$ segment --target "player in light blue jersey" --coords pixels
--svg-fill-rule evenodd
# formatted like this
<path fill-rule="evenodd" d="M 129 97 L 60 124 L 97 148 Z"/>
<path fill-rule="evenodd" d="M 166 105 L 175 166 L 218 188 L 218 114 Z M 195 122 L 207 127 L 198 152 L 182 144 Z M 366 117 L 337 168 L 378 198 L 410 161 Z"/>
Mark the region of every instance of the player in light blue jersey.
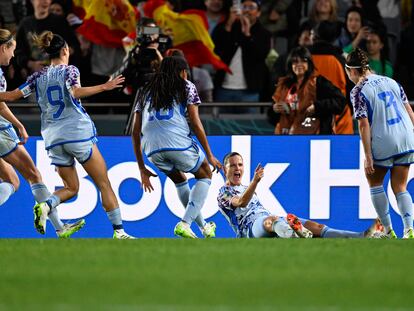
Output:
<path fill-rule="evenodd" d="M 0 205 L 4 204 L 14 192 L 18 189 L 20 182 L 14 168 L 18 170 L 23 177 L 29 182 L 35 200 L 39 203 L 44 202 L 51 197 L 51 194 L 43 182 L 39 171 L 35 166 L 33 161 L 23 145 L 25 144 L 28 138 L 27 132 L 21 122 L 17 119 L 4 102 L 0 102 L 0 201 Z M 59 218 L 56 208 L 49 210 L 48 216 L 52 223 L 58 236 L 65 238 L 69 237 L 83 227 L 84 223 L 83 219 L 77 222 L 63 224 Z M 0 65 L 5 66 L 9 65 L 10 61 L 14 54 L 16 42 L 10 31 L 4 29 L 0 29 Z M 0 92 L 5 92 L 7 87 L 6 80 L 0 67 Z M 13 126 L 18 130 L 19 138 L 17 134 Z"/>
<path fill-rule="evenodd" d="M 140 171 L 142 185 L 145 191 L 151 192 L 153 188 L 149 177 L 156 176 L 145 167 L 142 151 L 152 163 L 175 183 L 180 200 L 186 208 L 183 218 L 174 228 L 174 233 L 178 236 L 189 238 L 196 238 L 195 234 L 190 227 L 194 220 L 197 224 L 205 237 L 215 237 L 215 226 L 214 222 L 206 223 L 201 215 L 200 211 L 206 199 L 211 181 L 212 175 L 209 162 L 217 172 L 221 169 L 221 163 L 215 158 L 210 149 L 204 129 L 199 117 L 198 108 L 200 101 L 194 84 L 187 80 L 187 71 L 188 65 L 183 57 L 171 56 L 163 59 L 159 70 L 147 85 L 142 88 L 137 98 L 135 117 L 132 135 L 135 153 Z M 189 126 L 186 119 L 186 112 L 195 134 L 205 151 L 206 155 L 192 138 Z M 197 180 L 191 191 L 184 172 L 192 172 Z"/>
<path fill-rule="evenodd" d="M 263 206 L 255 193 L 256 188 L 264 175 L 264 168 L 259 164 L 256 169 L 253 179 L 248 186 L 242 185 L 241 181 L 244 173 L 244 165 L 242 156 L 236 152 L 231 152 L 225 156 L 223 161 L 226 184 L 220 188 L 217 199 L 219 208 L 239 238 L 310 238 L 314 237 L 331 238 L 383 238 L 383 234 L 376 232 L 376 226 L 375 222 L 368 230 L 361 232 L 357 232 L 334 229 L 322 224 L 307 219 L 299 218 L 293 214 L 289 214 L 285 217 L 274 215 Z"/>
<path fill-rule="evenodd" d="M 124 78 L 119 76 L 103 84 L 89 87 L 81 87 L 78 68 L 68 65 L 69 57 L 69 47 L 62 37 L 48 31 L 34 37 L 35 42 L 50 56 L 51 64 L 40 71 L 32 74 L 22 86 L 12 92 L 0 93 L 0 99 L 9 100 L 15 100 L 35 92 L 41 112 L 41 131 L 49 157 L 63 181 L 64 187 L 54 192 L 50 199 L 35 206 L 35 225 L 40 233 L 44 233 L 46 228 L 46 220 L 49 210 L 53 210 L 60 203 L 68 200 L 76 195 L 79 189 L 79 181 L 75 165 L 75 159 L 81 164 L 100 190 L 102 195 L 102 204 L 114 229 L 114 238 L 123 239 L 133 238 L 125 232 L 123 228 L 119 205 L 108 178 L 106 164 L 96 144 L 97 140 L 95 127 L 93 122 L 80 103 L 80 98 L 121 87 Z"/>
<path fill-rule="evenodd" d="M 392 226 L 389 210 L 389 202 L 383 187 L 384 178 L 387 172 L 391 171 L 391 186 L 395 195 L 404 226 L 403 238 L 414 238 L 413 227 L 413 210 L 412 199 L 407 189 L 407 181 L 410 165 L 414 160 L 414 115 L 403 89 L 397 82 L 390 78 L 373 74 L 370 69 L 367 55 L 361 49 L 357 49 L 348 55 L 346 63 L 346 71 L 349 78 L 356 84 L 351 93 L 351 99 L 354 109 L 355 116 L 358 121 L 359 130 L 365 153 L 365 174 L 370 188 L 372 202 L 388 236 L 392 238 L 397 238 Z"/>

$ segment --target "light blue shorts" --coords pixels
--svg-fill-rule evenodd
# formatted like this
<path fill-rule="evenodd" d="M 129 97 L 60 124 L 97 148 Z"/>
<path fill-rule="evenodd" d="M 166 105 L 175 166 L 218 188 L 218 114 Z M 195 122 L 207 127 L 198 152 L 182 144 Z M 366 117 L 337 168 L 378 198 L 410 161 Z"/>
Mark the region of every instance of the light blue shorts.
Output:
<path fill-rule="evenodd" d="M 175 170 L 183 172 L 189 172 L 193 173 L 197 172 L 205 158 L 205 154 L 198 145 L 194 143 L 189 149 L 176 151 L 175 150 L 169 151 L 161 151 L 153 154 L 148 158 L 159 170 L 168 175 L 170 173 Z"/>
<path fill-rule="evenodd" d="M 9 127 L 0 131 L 0 157 L 4 157 L 8 155 L 16 149 L 20 140 L 16 132 L 13 127 Z"/>
<path fill-rule="evenodd" d="M 400 166 L 409 165 L 413 163 L 414 163 L 414 153 L 408 153 L 403 155 L 394 157 L 383 161 L 375 161 L 374 159 L 374 165 L 381 166 L 379 167 L 391 168 L 395 166 Z"/>
<path fill-rule="evenodd" d="M 95 137 L 94 139 L 83 142 L 79 142 L 69 143 L 64 144 L 55 146 L 52 148 L 47 150 L 48 155 L 53 165 L 61 167 L 66 167 L 73 166 L 75 163 L 74 158 L 81 164 L 85 163 L 92 155 L 92 149 L 93 145 L 98 141 Z"/>

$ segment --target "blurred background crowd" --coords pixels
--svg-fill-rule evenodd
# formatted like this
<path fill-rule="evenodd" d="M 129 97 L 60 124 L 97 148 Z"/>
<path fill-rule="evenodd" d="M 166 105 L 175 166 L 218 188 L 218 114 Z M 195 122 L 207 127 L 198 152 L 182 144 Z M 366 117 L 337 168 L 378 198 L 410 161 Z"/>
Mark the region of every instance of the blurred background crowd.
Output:
<path fill-rule="evenodd" d="M 222 113 L 253 114 L 264 110 L 250 103 L 268 102 L 267 119 L 275 128 L 276 133 L 283 134 L 280 116 L 283 112 L 283 106 L 271 107 L 270 103 L 277 103 L 282 93 L 283 99 L 306 95 L 294 91 L 297 84 L 287 83 L 286 77 L 293 76 L 295 81 L 300 79 L 292 70 L 292 65 L 304 60 L 310 65 L 305 68 L 306 76 L 323 76 L 325 80 L 315 78 L 315 96 L 310 100 L 310 104 L 318 102 L 312 110 L 324 109 L 329 118 L 321 120 L 318 131 L 308 134 L 353 134 L 352 107 L 349 101 L 349 92 L 353 85 L 346 77 L 344 63 L 346 55 L 358 47 L 366 51 L 370 60 L 370 67 L 375 73 L 394 78 L 404 87 L 409 99 L 414 99 L 414 30 L 412 20 L 414 18 L 412 0 L 173 0 L 169 1 L 157 0 L 0 0 L 0 28 L 6 28 L 15 33 L 17 44 L 14 58 L 10 66 L 3 68 L 8 82 L 8 89 L 13 89 L 23 83 L 28 76 L 49 63 L 47 57 L 32 45 L 32 34 L 48 30 L 61 35 L 69 44 L 71 51 L 70 62 L 80 68 L 82 85 L 86 86 L 104 82 L 111 76 L 121 73 L 126 77 L 126 84 L 122 91 L 107 93 L 90 98 L 89 102 L 129 103 L 130 111 L 136 91 L 148 81 L 165 55 L 178 55 L 186 58 L 191 79 L 195 83 L 203 102 L 230 102 L 239 104 L 219 109 Z M 305 126 L 312 127 L 312 118 L 305 122 Z"/>

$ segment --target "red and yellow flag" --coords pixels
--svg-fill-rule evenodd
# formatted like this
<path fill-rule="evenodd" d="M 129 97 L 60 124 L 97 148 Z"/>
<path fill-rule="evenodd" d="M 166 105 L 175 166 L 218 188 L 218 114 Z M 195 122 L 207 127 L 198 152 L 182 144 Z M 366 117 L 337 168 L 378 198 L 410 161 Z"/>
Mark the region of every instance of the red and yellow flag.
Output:
<path fill-rule="evenodd" d="M 175 12 L 162 0 L 149 0 L 144 7 L 145 15 L 154 18 L 158 26 L 166 33 L 171 34 L 174 48 L 182 50 L 190 66 L 198 66 L 204 64 L 211 64 L 217 69 L 229 70 L 228 66 L 214 53 L 214 44 L 208 32 L 208 23 L 204 11 L 194 9 L 184 11 L 180 13 Z"/>
<path fill-rule="evenodd" d="M 76 30 L 87 39 L 93 43 L 109 47 L 122 47 L 122 39 L 135 29 L 136 23 L 136 13 L 133 6 L 129 2 L 128 0 L 73 0 L 73 12 L 83 20 L 83 24 Z"/>

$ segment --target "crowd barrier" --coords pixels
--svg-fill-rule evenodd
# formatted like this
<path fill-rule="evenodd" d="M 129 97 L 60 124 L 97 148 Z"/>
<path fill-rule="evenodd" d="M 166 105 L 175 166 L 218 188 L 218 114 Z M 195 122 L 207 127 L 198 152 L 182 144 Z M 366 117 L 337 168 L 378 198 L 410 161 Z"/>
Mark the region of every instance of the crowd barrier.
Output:
<path fill-rule="evenodd" d="M 313 219 L 332 227 L 360 231 L 366 229 L 377 215 L 371 204 L 369 190 L 363 171 L 363 150 L 358 136 L 208 136 L 214 154 L 221 160 L 229 151 L 237 151 L 243 155 L 245 167 L 244 183 L 248 183 L 258 163 L 265 167 L 265 175 L 258 187 L 256 192 L 264 206 L 277 215 L 284 215 L 288 212 L 296 214 L 301 217 Z M 173 237 L 173 228 L 183 214 L 184 209 L 179 200 L 173 183 L 157 171 L 151 163 L 146 162 L 147 167 L 159 175 L 151 180 L 156 191 L 144 194 L 140 186 L 140 179 L 130 137 L 120 137 L 100 137 L 98 145 L 107 163 L 110 180 L 119 201 L 126 230 L 131 234 L 140 237 Z M 103 210 L 98 190 L 81 166 L 77 164 L 80 183 L 80 190 L 78 196 L 58 207 L 60 216 L 66 220 L 86 218 L 86 226 L 74 236 L 81 238 L 97 238 L 112 237 L 112 228 Z M 35 238 L 42 237 L 34 230 L 32 208 L 34 202 L 29 185 L 21 178 L 21 187 L 4 205 L 0 206 L 0 238 Z M 219 189 L 224 183 L 224 173 L 214 174 L 208 197 L 202 211 L 205 219 L 217 222 L 217 238 L 228 238 L 236 236 L 218 210 L 216 197 Z M 42 174 L 45 183 L 50 190 L 62 187 L 62 183 L 50 162 L 44 149 L 44 144 L 40 137 L 31 137 L 26 147 Z M 395 200 L 387 176 L 385 188 L 391 203 L 391 214 L 397 234 L 401 235 L 402 225 Z M 49 222 L 45 237 L 56 237 Z M 408 189 L 412 194 L 414 190 L 409 182 Z M 194 224 L 194 230 L 200 237 L 200 233 Z M 190 178 L 190 186 L 195 181 Z M 411 170 L 410 181 L 414 175 Z"/>

